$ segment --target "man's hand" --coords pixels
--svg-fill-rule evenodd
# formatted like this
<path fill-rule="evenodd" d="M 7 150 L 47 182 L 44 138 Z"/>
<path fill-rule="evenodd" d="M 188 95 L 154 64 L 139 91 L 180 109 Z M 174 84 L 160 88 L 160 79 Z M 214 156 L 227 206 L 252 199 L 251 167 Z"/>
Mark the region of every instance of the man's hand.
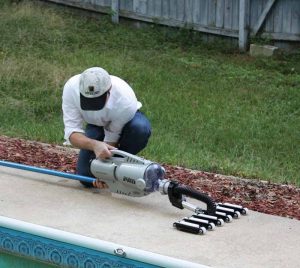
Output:
<path fill-rule="evenodd" d="M 114 143 L 107 143 L 88 138 L 82 133 L 74 132 L 76 133 L 72 133 L 70 137 L 70 141 L 72 145 L 78 148 L 93 151 L 95 154 L 96 158 L 104 159 L 109 158 L 113 155 L 112 154 L 110 150 L 117 149 L 115 146 L 118 144 Z M 104 182 L 101 181 L 101 179 L 97 179 L 93 182 L 93 186 L 97 188 L 102 189 L 108 188 L 108 185 Z"/>
<path fill-rule="evenodd" d="M 102 180 L 97 179 L 93 182 L 93 186 L 96 188 L 103 189 L 107 189 L 108 187 L 108 185 L 106 183 L 101 181 Z"/>
<path fill-rule="evenodd" d="M 71 134 L 70 139 L 71 144 L 77 148 L 89 150 L 94 152 L 97 159 L 98 158 L 105 159 L 111 157 L 112 155 L 110 151 L 110 150 L 115 149 L 117 148 L 113 146 L 115 144 L 108 144 L 104 142 L 91 139 L 87 137 L 82 133 L 75 132 Z"/>
<path fill-rule="evenodd" d="M 116 149 L 115 147 L 104 142 L 99 141 L 95 141 L 95 143 L 93 147 L 94 152 L 96 156 L 96 158 L 104 159 L 109 158 L 113 155 L 112 154 L 110 150 L 115 149 Z M 108 185 L 104 182 L 99 179 L 96 179 L 93 183 L 93 185 L 95 188 L 104 189 L 108 188 Z"/>
<path fill-rule="evenodd" d="M 113 155 L 112 154 L 110 150 L 116 149 L 115 147 L 108 144 L 104 142 L 98 141 L 95 140 L 93 147 L 93 150 L 95 154 L 96 158 L 105 159 L 109 158 Z"/>

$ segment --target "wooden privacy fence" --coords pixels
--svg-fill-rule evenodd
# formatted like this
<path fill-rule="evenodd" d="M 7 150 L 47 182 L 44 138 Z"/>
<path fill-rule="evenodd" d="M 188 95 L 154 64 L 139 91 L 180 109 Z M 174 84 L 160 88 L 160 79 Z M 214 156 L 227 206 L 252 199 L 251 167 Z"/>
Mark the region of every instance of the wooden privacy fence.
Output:
<path fill-rule="evenodd" d="M 260 36 L 279 41 L 300 41 L 300 0 L 49 0 L 47 1 L 78 7 L 88 10 L 111 14 L 113 22 L 119 23 L 119 17 L 129 18 L 140 21 L 152 22 L 164 25 L 179 27 L 183 27 L 210 34 L 226 36 L 237 39 L 240 50 L 246 50 L 249 36 Z"/>

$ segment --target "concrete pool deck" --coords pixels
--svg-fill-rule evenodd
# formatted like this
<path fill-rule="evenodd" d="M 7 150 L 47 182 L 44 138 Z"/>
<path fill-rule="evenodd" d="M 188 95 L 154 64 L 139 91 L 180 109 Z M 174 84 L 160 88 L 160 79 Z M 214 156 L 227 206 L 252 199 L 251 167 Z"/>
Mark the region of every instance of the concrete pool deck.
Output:
<path fill-rule="evenodd" d="M 132 198 L 94 189 L 85 189 L 76 181 L 0 166 L 0 215 L 81 235 L 144 250 L 212 267 L 270 267 L 274 268 L 295 267 L 300 267 L 300 221 L 250 211 L 248 216 L 244 216 L 202 236 L 190 234 L 178 231 L 172 227 L 173 222 L 191 214 L 189 210 L 180 210 L 172 206 L 167 197 L 157 193 L 141 198 Z"/>

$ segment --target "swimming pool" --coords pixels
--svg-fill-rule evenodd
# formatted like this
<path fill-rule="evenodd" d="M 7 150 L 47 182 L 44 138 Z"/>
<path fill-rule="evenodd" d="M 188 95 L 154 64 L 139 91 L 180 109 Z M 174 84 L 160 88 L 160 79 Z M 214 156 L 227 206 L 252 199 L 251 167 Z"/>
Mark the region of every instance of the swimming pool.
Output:
<path fill-rule="evenodd" d="M 24 258 L 24 264 L 29 258 L 39 262 L 35 264 L 40 266 L 28 266 L 31 267 L 40 267 L 46 268 L 45 263 L 61 267 L 107 268 L 118 267 L 142 268 L 163 267 L 206 267 L 197 264 L 157 254 L 104 241 L 51 228 L 33 224 L 1 216 L 0 217 L 0 253 L 8 260 L 12 258 L 9 254 L 15 254 Z"/>

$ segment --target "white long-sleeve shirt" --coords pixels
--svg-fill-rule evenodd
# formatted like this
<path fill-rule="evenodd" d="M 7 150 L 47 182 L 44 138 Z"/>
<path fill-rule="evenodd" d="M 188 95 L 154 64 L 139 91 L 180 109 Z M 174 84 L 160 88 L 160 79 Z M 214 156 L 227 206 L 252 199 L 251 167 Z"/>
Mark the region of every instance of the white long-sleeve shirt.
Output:
<path fill-rule="evenodd" d="M 106 142 L 116 142 L 119 140 L 121 132 L 125 124 L 133 118 L 137 110 L 141 108 L 142 104 L 138 101 L 132 88 L 123 80 L 115 76 L 110 76 L 111 78 L 112 86 L 108 100 L 104 108 L 98 111 L 85 111 L 81 109 L 80 104 L 79 81 L 80 75 L 75 75 L 68 80 L 65 85 L 63 91 L 62 102 L 63 118 L 65 129 L 64 128 L 65 133 L 64 137 L 68 143 L 69 142 L 69 138 L 73 132 L 79 132 L 84 133 L 84 123 L 86 123 L 104 127 L 104 131 L 105 135 L 104 140 Z"/>

